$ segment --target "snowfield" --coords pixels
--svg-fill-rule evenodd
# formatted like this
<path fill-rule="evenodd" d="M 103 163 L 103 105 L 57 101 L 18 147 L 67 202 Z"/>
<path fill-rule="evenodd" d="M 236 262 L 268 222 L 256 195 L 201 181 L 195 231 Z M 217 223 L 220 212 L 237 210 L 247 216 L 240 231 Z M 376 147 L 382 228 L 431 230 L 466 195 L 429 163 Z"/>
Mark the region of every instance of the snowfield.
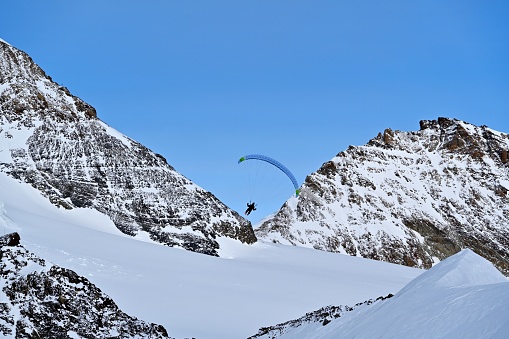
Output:
<path fill-rule="evenodd" d="M 71 269 L 84 276 L 112 298 L 124 312 L 146 321 L 162 324 L 173 338 L 245 338 L 258 332 L 259 328 L 296 318 L 306 313 L 330 304 L 352 304 L 398 291 L 423 271 L 418 269 L 310 249 L 260 242 L 250 246 L 227 238 L 221 239 L 220 258 L 195 253 L 154 243 L 141 234 L 136 239 L 122 234 L 106 216 L 92 209 L 65 210 L 54 206 L 34 188 L 0 173 L 0 225 L 5 233 L 16 231 L 21 234 L 21 243 L 29 250 L 52 263 Z"/>

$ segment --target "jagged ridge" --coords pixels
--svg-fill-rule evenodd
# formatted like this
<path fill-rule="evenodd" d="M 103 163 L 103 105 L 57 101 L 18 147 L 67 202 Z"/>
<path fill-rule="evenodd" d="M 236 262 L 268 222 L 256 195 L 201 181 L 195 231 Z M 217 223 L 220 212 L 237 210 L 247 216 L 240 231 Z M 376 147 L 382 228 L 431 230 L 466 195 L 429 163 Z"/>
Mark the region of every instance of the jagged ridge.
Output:
<path fill-rule="evenodd" d="M 315 324 L 316 325 L 326 326 L 332 321 L 341 317 L 347 313 L 362 307 L 368 306 L 380 301 L 393 297 L 394 295 L 390 294 L 384 297 L 379 297 L 374 300 L 372 299 L 356 304 L 352 307 L 343 305 L 337 306 L 330 305 L 313 312 L 308 313 L 302 317 L 272 326 L 260 328 L 257 334 L 249 337 L 248 339 L 265 338 L 270 338 L 272 339 L 280 337 L 287 333 L 305 325 Z"/>

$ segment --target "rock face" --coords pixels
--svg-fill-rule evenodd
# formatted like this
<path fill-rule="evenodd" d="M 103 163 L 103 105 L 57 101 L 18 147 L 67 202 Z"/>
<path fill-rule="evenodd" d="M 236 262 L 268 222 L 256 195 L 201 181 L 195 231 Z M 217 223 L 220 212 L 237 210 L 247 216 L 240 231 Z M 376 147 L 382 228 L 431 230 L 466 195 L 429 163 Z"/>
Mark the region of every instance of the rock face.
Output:
<path fill-rule="evenodd" d="M 25 53 L 0 40 L 0 157 L 0 170 L 35 187 L 53 203 L 67 209 L 82 207 L 94 208 L 108 215 L 122 232 L 133 236 L 142 231 L 148 232 L 151 239 L 172 246 L 177 246 L 196 252 L 217 256 L 219 246 L 215 237 L 229 237 L 245 243 L 254 243 L 256 239 L 251 224 L 237 213 L 228 208 L 209 192 L 205 191 L 177 172 L 167 163 L 166 159 L 118 132 L 98 119 L 95 109 L 56 83 Z"/>
<path fill-rule="evenodd" d="M 5 337 L 18 338 L 169 338 L 164 326 L 144 322 L 121 311 L 113 301 L 85 278 L 70 270 L 47 263 L 18 244 L 20 239 L 17 233 L 0 237 L 0 287 L 2 296 L 0 306 L 0 334 Z"/>
<path fill-rule="evenodd" d="M 429 268 L 435 263 L 465 248 L 470 248 L 490 261 L 505 274 L 509 275 L 509 165 L 507 159 L 509 136 L 483 126 L 479 127 L 454 119 L 441 118 L 431 121 L 421 121 L 419 131 L 409 132 L 386 130 L 363 146 L 357 147 L 351 146 L 326 163 L 316 172 L 308 176 L 301 189 L 300 197 L 290 199 L 275 216 L 262 224 L 256 231 L 258 237 L 267 240 L 353 255 L 421 268 Z"/>

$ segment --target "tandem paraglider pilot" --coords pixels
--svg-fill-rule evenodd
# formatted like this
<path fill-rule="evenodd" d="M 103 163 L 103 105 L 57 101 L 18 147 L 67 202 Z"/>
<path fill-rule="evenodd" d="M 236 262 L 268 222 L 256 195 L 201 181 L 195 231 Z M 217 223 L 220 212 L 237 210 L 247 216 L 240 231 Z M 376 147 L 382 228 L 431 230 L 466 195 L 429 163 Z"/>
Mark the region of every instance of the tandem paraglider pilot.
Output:
<path fill-rule="evenodd" d="M 255 203 L 253 202 L 249 202 L 251 203 L 247 203 L 247 207 L 248 207 L 245 212 L 245 215 L 249 215 L 253 210 L 256 210 L 255 205 Z"/>

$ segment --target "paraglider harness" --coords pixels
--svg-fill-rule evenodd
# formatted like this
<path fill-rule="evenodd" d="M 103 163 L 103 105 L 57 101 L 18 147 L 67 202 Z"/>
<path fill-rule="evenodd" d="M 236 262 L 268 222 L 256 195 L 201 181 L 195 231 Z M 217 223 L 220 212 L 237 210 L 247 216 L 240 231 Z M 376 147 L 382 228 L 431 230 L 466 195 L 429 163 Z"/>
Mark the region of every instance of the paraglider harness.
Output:
<path fill-rule="evenodd" d="M 245 212 L 245 215 L 249 215 L 253 210 L 257 210 L 256 209 L 255 205 L 256 206 L 254 202 L 249 202 L 251 203 L 247 203 L 247 207 L 248 207 Z"/>

